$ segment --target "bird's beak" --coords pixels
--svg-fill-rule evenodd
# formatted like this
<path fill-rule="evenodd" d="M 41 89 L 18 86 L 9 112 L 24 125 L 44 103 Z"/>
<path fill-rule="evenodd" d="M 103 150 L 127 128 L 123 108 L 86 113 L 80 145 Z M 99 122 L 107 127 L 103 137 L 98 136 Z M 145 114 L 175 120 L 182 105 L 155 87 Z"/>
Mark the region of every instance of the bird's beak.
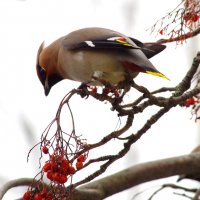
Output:
<path fill-rule="evenodd" d="M 45 94 L 47 97 L 50 91 L 50 89 L 48 81 L 48 75 L 45 80 L 44 89 Z"/>

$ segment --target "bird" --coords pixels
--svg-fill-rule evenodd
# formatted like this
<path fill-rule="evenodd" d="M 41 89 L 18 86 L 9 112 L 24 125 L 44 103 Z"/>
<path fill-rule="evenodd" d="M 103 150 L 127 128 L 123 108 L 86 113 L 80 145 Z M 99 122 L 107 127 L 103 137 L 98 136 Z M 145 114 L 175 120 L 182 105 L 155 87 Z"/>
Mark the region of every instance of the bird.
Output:
<path fill-rule="evenodd" d="M 105 28 L 95 27 L 91 27 L 87 28 L 84 28 L 77 30 L 71 32 L 65 36 L 60 37 L 49 45 L 45 47 L 43 42 L 40 46 L 37 53 L 36 68 L 38 77 L 44 88 L 45 95 L 47 96 L 53 86 L 64 79 L 74 80 L 83 83 L 87 82 L 91 85 L 97 86 L 102 85 L 102 81 L 98 81 L 98 78 L 116 86 L 121 82 L 126 81 L 126 77 L 130 77 L 133 79 L 141 72 L 157 76 L 168 79 L 165 75 L 158 71 L 149 60 L 150 58 L 164 50 L 166 46 L 162 44 L 154 43 L 144 43 L 134 38 L 125 35 L 116 31 Z"/>

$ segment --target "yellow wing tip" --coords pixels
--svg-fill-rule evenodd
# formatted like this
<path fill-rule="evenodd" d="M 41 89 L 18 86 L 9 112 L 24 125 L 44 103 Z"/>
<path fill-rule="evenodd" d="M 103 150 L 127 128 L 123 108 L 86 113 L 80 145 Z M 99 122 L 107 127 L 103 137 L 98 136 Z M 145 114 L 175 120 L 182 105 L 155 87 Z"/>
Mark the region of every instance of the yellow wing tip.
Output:
<path fill-rule="evenodd" d="M 159 72 L 147 71 L 145 72 L 148 74 L 149 74 L 160 77 L 164 78 L 168 80 L 170 80 L 168 77 L 163 74 Z"/>

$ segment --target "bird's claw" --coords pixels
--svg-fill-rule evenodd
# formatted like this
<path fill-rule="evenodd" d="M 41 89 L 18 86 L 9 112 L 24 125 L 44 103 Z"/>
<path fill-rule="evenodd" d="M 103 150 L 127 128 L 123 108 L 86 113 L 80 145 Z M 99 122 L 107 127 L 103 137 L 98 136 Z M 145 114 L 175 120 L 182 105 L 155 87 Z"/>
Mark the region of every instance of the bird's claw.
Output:
<path fill-rule="evenodd" d="M 83 98 L 87 98 L 86 99 L 89 97 L 88 90 L 88 84 L 92 82 L 93 81 L 85 81 L 87 82 L 82 82 L 80 86 L 77 88 L 81 97 Z"/>

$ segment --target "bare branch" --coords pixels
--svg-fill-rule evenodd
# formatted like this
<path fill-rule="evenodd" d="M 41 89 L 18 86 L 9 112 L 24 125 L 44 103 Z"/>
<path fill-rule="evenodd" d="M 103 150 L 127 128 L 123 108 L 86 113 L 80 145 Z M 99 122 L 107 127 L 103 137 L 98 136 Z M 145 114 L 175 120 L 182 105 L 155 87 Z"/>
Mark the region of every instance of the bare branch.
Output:
<path fill-rule="evenodd" d="M 5 194 L 8 190 L 13 188 L 15 187 L 24 186 L 28 186 L 32 184 L 33 180 L 34 179 L 28 178 L 19 178 L 21 179 L 17 179 L 9 181 L 2 186 L 1 185 L 0 192 L 0 199 L 2 199 Z"/>
<path fill-rule="evenodd" d="M 181 186 L 180 186 L 176 184 L 163 184 L 160 188 L 153 193 L 148 199 L 148 200 L 152 200 L 154 196 L 162 190 L 166 188 L 179 189 L 183 190 L 187 192 L 189 192 L 196 193 L 197 191 L 197 189 L 195 188 L 188 188 Z"/>
<path fill-rule="evenodd" d="M 88 199 L 97 200 L 101 200 L 112 195 L 127 189 L 146 182 L 176 175 L 187 174 L 191 172 L 198 172 L 200 167 L 200 153 L 192 153 L 192 154 L 176 157 L 154 161 L 136 165 L 104 178 L 92 182 L 75 189 L 72 196 L 72 200 L 84 200 Z M 25 179 L 19 179 L 13 180 L 3 185 L 0 191 L 0 199 L 2 199 L 4 195 L 9 189 L 20 186 L 27 186 L 32 183 L 32 179 L 23 178 Z"/>
<path fill-rule="evenodd" d="M 160 39 L 156 42 L 160 44 L 175 42 L 179 41 L 184 39 L 184 40 L 197 36 L 200 32 L 200 28 L 197 28 L 197 29 L 191 32 L 188 32 L 184 34 L 173 38 L 167 39 Z"/>
<path fill-rule="evenodd" d="M 41 153 L 39 160 L 41 171 L 35 176 L 34 181 L 36 185 L 32 184 L 29 188 L 26 194 L 34 196 L 36 193 L 40 193 L 44 190 L 49 190 L 47 193 L 56 199 L 71 198 L 72 191 L 79 186 L 89 182 L 105 172 L 106 170 L 112 163 L 126 155 L 129 151 L 132 145 L 136 142 L 166 113 L 174 107 L 181 104 L 188 99 L 200 93 L 200 85 L 189 91 L 187 90 L 190 89 L 192 80 L 199 66 L 200 60 L 200 52 L 194 59 L 191 67 L 181 82 L 175 88 L 161 88 L 153 92 L 151 92 L 143 86 L 137 84 L 127 76 L 127 82 L 120 83 L 125 86 L 123 93 L 115 86 L 112 86 L 106 82 L 104 87 L 100 93 L 97 92 L 97 88 L 83 88 L 74 89 L 67 94 L 62 100 L 59 106 L 55 117 L 42 134 L 40 142 L 33 147 L 39 146 Z M 81 97 L 90 96 L 99 101 L 106 101 L 110 103 L 112 107 L 119 115 L 127 118 L 125 124 L 117 130 L 110 133 L 99 141 L 93 144 L 88 144 L 76 133 L 73 112 L 70 107 L 69 101 L 76 94 L 80 95 Z M 89 152 L 104 145 L 113 139 L 119 139 L 124 142 L 122 148 L 111 155 L 101 155 L 86 162 L 85 162 Z M 146 121 L 136 133 L 123 137 L 123 134 L 127 132 L 132 125 L 135 115 L 145 111 L 145 109 L 152 105 L 156 106 L 160 109 Z M 67 105 L 71 118 L 72 128 L 71 132 L 68 133 L 62 129 L 61 121 L 61 113 L 65 105 Z M 76 183 L 72 183 L 72 178 L 81 170 L 94 163 L 99 163 L 98 167 L 95 171 Z M 138 98 L 131 104 L 124 105 L 123 99 L 124 95 L 130 88 L 131 87 L 141 93 L 141 96 Z M 168 97 L 157 96 L 159 92 L 164 92 L 167 91 L 172 91 L 175 93 Z M 98 200 L 100 192 L 92 189 L 88 191 L 94 196 L 95 194 Z M 44 176 L 48 178 L 49 185 L 47 186 L 42 185 Z M 47 159 L 42 167 L 42 159 L 47 154 Z M 56 131 L 52 130 L 52 125 L 56 126 Z M 101 194 L 107 194 L 107 191 L 100 191 Z M 146 176 L 143 181 L 150 181 Z M 68 181 L 68 188 L 63 184 Z M 80 156 L 83 158 L 81 162 L 78 161 Z M 146 169 L 144 170 L 148 170 L 149 165 L 145 165 Z M 67 180 L 71 177 L 71 183 Z M 113 190 L 109 188 L 111 194 Z M 181 173 L 180 168 L 178 173 Z M 176 170 L 172 172 L 177 173 Z"/>
<path fill-rule="evenodd" d="M 88 184 L 84 185 L 77 189 L 77 191 L 89 191 L 88 194 L 91 194 L 90 199 L 88 195 L 87 197 L 89 199 L 98 200 L 103 199 L 117 193 L 140 184 L 143 183 L 167 177 L 188 173 L 192 171 L 197 172 L 199 171 L 200 163 L 200 153 L 193 153 L 193 154 L 177 157 L 159 160 L 136 165 L 119 172 L 96 181 L 94 181 Z M 79 198 L 73 197 L 73 200 L 77 199 L 84 200 L 80 194 Z M 97 194 L 95 196 L 93 199 L 93 194 Z"/>
<path fill-rule="evenodd" d="M 195 73 L 196 73 L 200 63 L 200 52 L 198 52 L 196 56 L 193 60 L 193 62 L 187 73 L 181 82 L 177 87 L 178 90 L 175 95 L 178 96 L 176 95 L 180 95 L 182 94 L 187 90 L 190 88 L 192 79 L 194 78 Z"/>
<path fill-rule="evenodd" d="M 186 39 L 191 38 L 199 34 L 200 32 L 200 27 L 199 29 L 200 21 L 200 4 L 199 0 L 183 0 L 177 7 L 160 19 L 156 21 L 156 23 L 151 27 L 148 30 L 157 34 L 164 35 L 168 38 L 164 39 L 161 39 L 156 42 L 160 43 L 167 43 L 176 41 L 177 44 L 182 44 Z"/>
<path fill-rule="evenodd" d="M 192 200 L 199 200 L 200 194 L 200 190 L 199 188 L 196 192 L 196 193 Z"/>

